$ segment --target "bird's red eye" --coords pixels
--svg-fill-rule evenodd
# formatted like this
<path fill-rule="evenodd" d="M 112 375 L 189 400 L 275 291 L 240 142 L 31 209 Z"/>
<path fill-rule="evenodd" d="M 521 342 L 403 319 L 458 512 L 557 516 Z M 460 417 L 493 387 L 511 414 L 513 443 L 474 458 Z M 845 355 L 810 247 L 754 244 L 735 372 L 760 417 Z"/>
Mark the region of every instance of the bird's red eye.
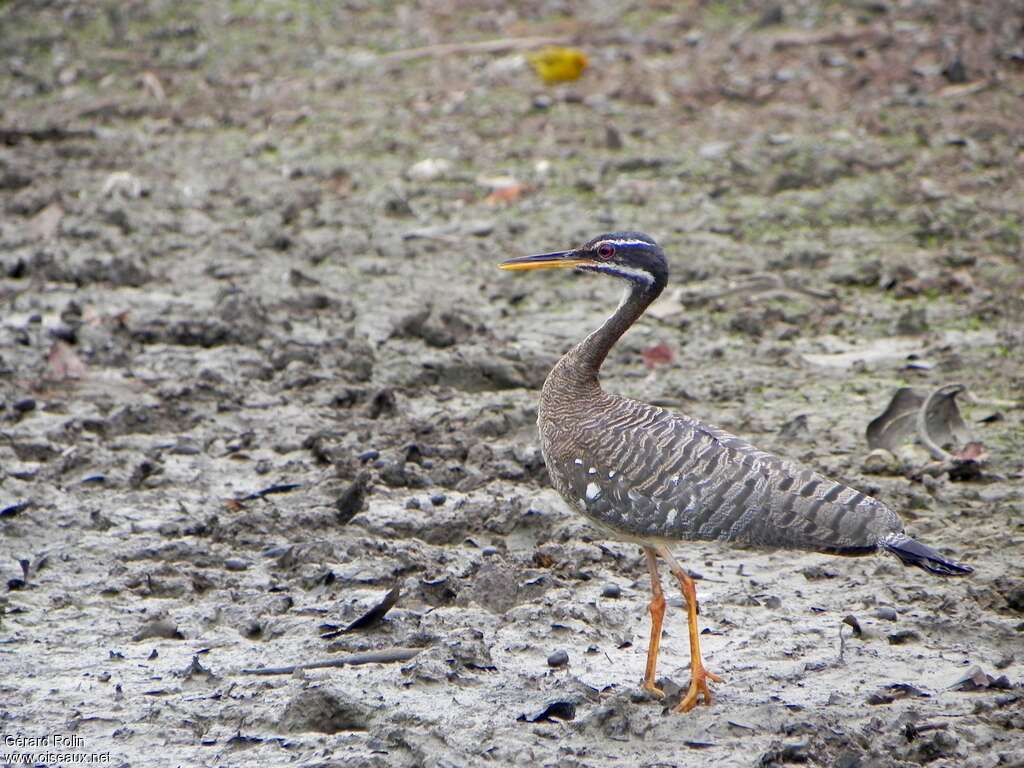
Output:
<path fill-rule="evenodd" d="M 597 252 L 599 257 L 606 259 L 610 258 L 615 254 L 615 249 L 613 245 L 605 243 L 607 244 L 603 244 L 599 247 Z"/>

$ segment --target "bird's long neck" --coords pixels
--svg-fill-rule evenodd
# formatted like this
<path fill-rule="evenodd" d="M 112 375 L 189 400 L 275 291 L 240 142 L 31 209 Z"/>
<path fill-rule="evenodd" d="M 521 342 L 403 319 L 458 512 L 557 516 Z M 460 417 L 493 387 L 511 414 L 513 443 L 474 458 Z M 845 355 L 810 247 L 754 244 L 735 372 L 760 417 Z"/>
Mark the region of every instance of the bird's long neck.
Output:
<path fill-rule="evenodd" d="M 588 382 L 592 380 L 596 385 L 599 371 L 611 348 L 661 293 L 662 287 L 633 284 L 614 313 L 607 319 L 603 325 L 588 336 L 565 357 L 572 359 L 574 372 Z"/>

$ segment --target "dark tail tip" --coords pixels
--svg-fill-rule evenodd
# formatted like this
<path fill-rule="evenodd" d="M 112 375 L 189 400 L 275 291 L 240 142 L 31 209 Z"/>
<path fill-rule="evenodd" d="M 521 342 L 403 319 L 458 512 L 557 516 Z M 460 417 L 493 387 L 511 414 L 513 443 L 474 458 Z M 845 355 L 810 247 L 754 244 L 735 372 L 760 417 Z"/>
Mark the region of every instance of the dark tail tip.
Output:
<path fill-rule="evenodd" d="M 972 567 L 947 560 L 936 551 L 901 533 L 890 535 L 880 541 L 880 546 L 898 557 L 904 565 L 919 567 L 931 573 L 944 576 L 961 576 L 973 573 Z"/>

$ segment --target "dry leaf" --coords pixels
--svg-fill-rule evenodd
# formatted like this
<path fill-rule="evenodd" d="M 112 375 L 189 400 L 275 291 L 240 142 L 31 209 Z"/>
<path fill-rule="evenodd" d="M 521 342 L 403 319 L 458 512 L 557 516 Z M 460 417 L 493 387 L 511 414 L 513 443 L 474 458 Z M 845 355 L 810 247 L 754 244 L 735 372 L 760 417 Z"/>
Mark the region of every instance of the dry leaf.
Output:
<path fill-rule="evenodd" d="M 868 445 L 872 450 L 881 448 L 892 452 L 905 441 L 907 437 L 916 433 L 916 424 L 917 414 L 924 401 L 924 397 L 911 388 L 905 387 L 897 390 L 884 412 L 868 424 L 866 434 Z"/>
<path fill-rule="evenodd" d="M 974 462 L 981 463 L 987 458 L 988 454 L 983 443 L 976 441 L 970 441 L 954 454 L 954 459 L 963 462 Z"/>
<path fill-rule="evenodd" d="M 528 55 L 527 59 L 536 72 L 547 85 L 577 80 L 582 74 L 588 65 L 588 57 L 581 51 L 574 48 L 552 46 Z"/>
<path fill-rule="evenodd" d="M 961 384 L 948 384 L 938 388 L 931 393 L 923 404 L 924 429 L 920 429 L 922 440 L 934 454 L 935 448 L 954 447 L 970 442 L 972 438 L 972 434 L 963 419 L 956 404 L 956 397 L 965 391 L 966 387 Z M 933 441 L 935 445 L 928 445 L 928 438 Z"/>
<path fill-rule="evenodd" d="M 141 82 L 145 90 L 158 102 L 164 102 L 166 99 L 165 91 L 161 82 L 157 75 L 151 71 L 145 71 L 140 78 Z"/>
<path fill-rule="evenodd" d="M 39 239 L 49 239 L 55 236 L 65 212 L 61 205 L 56 202 L 52 202 L 37 213 L 29 220 L 28 225 L 30 233 Z"/>
<path fill-rule="evenodd" d="M 981 466 L 988 457 L 984 444 L 975 440 L 960 413 L 955 399 L 967 389 L 961 384 L 948 384 L 939 387 L 925 396 L 921 392 L 908 388 L 902 388 L 897 391 L 883 414 L 872 421 L 866 429 L 868 443 L 871 448 L 892 451 L 909 439 L 918 438 L 936 461 L 918 469 L 917 472 L 934 475 L 948 473 L 951 480 L 971 480 L 981 476 Z"/>
<path fill-rule="evenodd" d="M 961 384 L 946 384 L 926 395 L 917 390 L 903 387 L 897 390 L 885 411 L 868 425 L 866 432 L 869 447 L 873 449 L 882 448 L 892 452 L 909 438 L 915 435 L 935 458 L 942 460 L 952 458 L 947 448 L 955 449 L 970 442 L 973 436 L 963 419 L 956 403 L 956 397 L 967 389 Z"/>
<path fill-rule="evenodd" d="M 345 633 L 371 628 L 379 624 L 398 601 L 401 594 L 399 584 L 395 586 L 385 594 L 381 600 L 359 617 L 343 628 L 338 628 L 333 625 L 324 625 L 320 628 L 327 631 L 320 634 L 321 639 L 333 639 Z"/>
<path fill-rule="evenodd" d="M 672 363 L 674 359 L 674 350 L 667 344 L 663 342 L 643 350 L 642 355 L 644 363 L 647 368 L 652 370 L 658 366 Z"/>
<path fill-rule="evenodd" d="M 485 198 L 484 202 L 490 205 L 504 204 L 514 202 L 518 200 L 526 193 L 530 190 L 529 185 L 517 183 L 501 187 L 496 189 Z"/>
<path fill-rule="evenodd" d="M 71 346 L 65 342 L 59 340 L 54 342 L 48 354 L 45 378 L 49 380 L 58 381 L 82 378 L 86 372 L 86 366 Z"/>

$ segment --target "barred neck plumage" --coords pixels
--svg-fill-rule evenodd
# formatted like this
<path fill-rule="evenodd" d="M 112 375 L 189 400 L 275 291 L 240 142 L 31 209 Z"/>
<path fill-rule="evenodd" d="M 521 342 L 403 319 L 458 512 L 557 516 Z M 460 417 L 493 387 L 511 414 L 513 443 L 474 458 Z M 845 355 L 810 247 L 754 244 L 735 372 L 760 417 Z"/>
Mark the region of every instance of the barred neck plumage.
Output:
<path fill-rule="evenodd" d="M 599 327 L 563 357 L 556 369 L 565 367 L 561 373 L 578 385 L 597 384 L 601 367 L 609 352 L 614 345 L 662 292 L 664 285 L 660 280 L 653 283 L 634 282 L 630 284 L 615 312 Z"/>

